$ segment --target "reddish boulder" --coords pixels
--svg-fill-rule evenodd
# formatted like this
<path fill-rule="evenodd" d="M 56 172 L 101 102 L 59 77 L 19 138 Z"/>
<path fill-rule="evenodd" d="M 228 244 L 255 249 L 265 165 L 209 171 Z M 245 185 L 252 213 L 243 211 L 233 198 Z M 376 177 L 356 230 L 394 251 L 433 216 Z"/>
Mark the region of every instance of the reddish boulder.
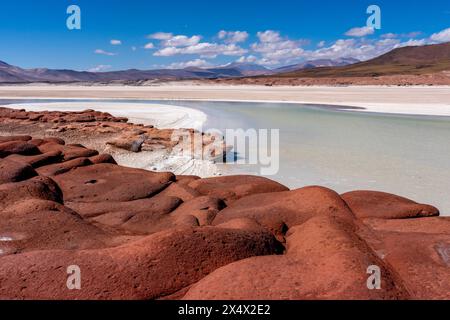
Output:
<path fill-rule="evenodd" d="M 261 193 L 278 192 L 290 190 L 288 188 L 278 183 L 263 177 L 251 176 L 225 176 L 223 177 L 207 178 L 193 181 L 187 185 L 196 190 L 201 194 L 216 197 L 229 202 L 236 200 L 249 195 Z"/>
<path fill-rule="evenodd" d="M 219 212 L 221 210 L 225 207 L 225 203 L 221 199 L 205 196 L 200 196 L 186 202 L 182 204 L 175 210 L 170 214 L 174 219 L 179 221 L 186 216 L 191 216 L 195 217 L 198 222 L 198 225 L 203 226 L 211 225 L 213 220 Z"/>
<path fill-rule="evenodd" d="M 10 159 L 0 159 L 0 184 L 6 183 L 23 181 L 33 177 L 37 175 L 36 171 L 29 165 L 25 163 L 14 161 Z"/>
<path fill-rule="evenodd" d="M 406 285 L 412 298 L 420 300 L 437 299 L 448 300 L 450 297 L 450 217 L 434 217 L 432 218 L 402 219 L 387 220 L 383 219 L 365 219 L 364 222 L 372 229 L 371 233 L 359 234 L 387 264 L 389 264 Z"/>
<path fill-rule="evenodd" d="M 82 217 L 103 225 L 120 228 L 133 231 L 142 234 L 148 234 L 158 232 L 173 227 L 169 214 L 181 204 L 181 200 L 174 197 L 167 197 L 160 194 L 153 197 L 131 201 L 119 202 L 92 202 L 88 203 L 84 202 L 68 202 L 67 206 L 78 212 Z"/>
<path fill-rule="evenodd" d="M 0 143 L 0 158 L 3 158 L 12 154 L 31 155 L 35 155 L 40 153 L 38 148 L 33 144 L 27 142 L 19 141 L 12 141 L 8 142 Z"/>
<path fill-rule="evenodd" d="M 213 222 L 214 225 L 218 225 L 228 221 L 240 218 L 247 218 L 255 220 L 260 224 L 266 227 L 274 233 L 281 242 L 286 229 L 299 225 L 307 221 L 311 218 L 322 215 L 339 215 L 347 218 L 351 218 L 352 214 L 345 203 L 337 193 L 329 189 L 321 187 L 307 187 L 291 191 L 263 194 L 258 194 L 245 197 L 232 203 L 226 208 L 219 212 Z"/>
<path fill-rule="evenodd" d="M 367 218 L 369 217 L 391 219 L 399 219 L 420 217 L 437 216 L 439 215 L 439 210 L 431 205 L 419 204 L 411 200 L 395 195 L 381 192 L 371 191 L 354 191 L 343 194 L 342 197 L 354 213 L 359 218 Z"/>
<path fill-rule="evenodd" d="M 124 137 L 115 139 L 106 143 L 115 147 L 127 150 L 133 152 L 140 152 L 141 150 L 142 145 L 145 141 L 145 137 L 137 136 L 132 136 L 128 137 Z"/>
<path fill-rule="evenodd" d="M 62 145 L 58 143 L 54 142 L 48 142 L 38 146 L 39 150 L 43 153 L 60 151 L 62 153 L 64 161 L 72 160 L 77 158 L 86 157 L 84 158 L 92 157 L 98 155 L 98 152 L 95 150 L 88 149 L 81 145 Z"/>
<path fill-rule="evenodd" d="M 0 279 L 0 299 L 155 299 L 170 295 L 198 281 L 214 270 L 235 261 L 253 256 L 272 254 L 277 252 L 278 246 L 273 237 L 267 232 L 251 232 L 239 230 L 206 227 L 194 229 L 174 229 L 149 236 L 143 239 L 114 248 L 93 250 L 65 251 L 38 251 L 16 255 L 11 255 L 1 258 Z M 67 268 L 73 265 L 80 266 L 82 290 L 68 290 L 66 286 L 67 278 Z"/>
<path fill-rule="evenodd" d="M 93 164 L 108 163 L 113 164 L 117 164 L 115 160 L 111 155 L 107 154 L 101 154 L 89 158 L 89 159 Z"/>
<path fill-rule="evenodd" d="M 87 158 L 79 157 L 81 158 L 75 158 L 75 159 L 59 163 L 43 166 L 37 169 L 37 172 L 42 176 L 54 176 L 62 174 L 67 172 L 75 168 L 91 165 L 93 163 Z"/>
<path fill-rule="evenodd" d="M 0 241 L 0 246 L 7 247 L 8 251 L 19 252 L 54 249 L 63 249 L 72 250 L 77 249 L 100 248 L 105 246 L 105 242 L 108 238 L 104 231 L 86 222 L 72 210 L 58 203 L 52 201 L 37 199 L 30 199 L 17 202 L 3 209 L 0 215 L 0 237 L 9 238 L 5 244 Z"/>
<path fill-rule="evenodd" d="M 380 299 L 408 299 L 409 295 L 402 282 L 365 244 L 362 240 L 354 235 L 355 226 L 350 222 L 337 217 L 326 215 L 321 215 L 291 229 L 288 233 L 286 249 L 286 253 L 282 256 L 253 257 L 233 263 L 218 269 L 198 282 L 189 289 L 183 299 L 192 300 L 284 300 L 361 299 L 365 300 Z M 381 290 L 369 290 L 367 286 L 367 268 L 372 265 L 379 266 L 383 275 L 382 279 Z"/>
<path fill-rule="evenodd" d="M 0 136 L 0 143 L 10 142 L 17 141 L 22 141 L 24 142 L 29 141 L 33 138 L 30 136 L 25 135 L 23 136 Z"/>
<path fill-rule="evenodd" d="M 135 200 L 150 197 L 161 191 L 168 186 L 171 182 L 175 180 L 175 176 L 171 173 L 157 173 L 139 169 L 128 168 L 112 164 L 97 164 L 84 167 L 76 168 L 68 172 L 54 177 L 54 179 L 62 189 L 65 201 L 74 202 L 102 202 L 106 201 L 119 202 Z"/>
<path fill-rule="evenodd" d="M 43 177 L 35 177 L 25 181 L 14 183 L 9 183 L 0 185 L 0 215 L 2 210 L 14 203 L 24 201 L 28 199 L 39 199 L 62 203 L 62 193 L 57 184 L 51 179 Z"/>
<path fill-rule="evenodd" d="M 37 168 L 46 165 L 53 164 L 53 163 L 61 161 L 61 152 L 59 151 L 51 151 L 46 153 L 32 156 L 26 156 L 15 154 L 9 156 L 5 159 L 8 159 L 27 164 L 31 165 L 33 168 Z"/>
<path fill-rule="evenodd" d="M 200 196 L 202 195 L 199 192 L 194 189 L 190 187 L 183 181 L 179 181 L 177 176 L 177 181 L 172 183 L 165 189 L 161 192 L 163 195 L 168 196 L 172 196 L 177 197 L 183 200 L 184 201 L 188 201 Z"/>

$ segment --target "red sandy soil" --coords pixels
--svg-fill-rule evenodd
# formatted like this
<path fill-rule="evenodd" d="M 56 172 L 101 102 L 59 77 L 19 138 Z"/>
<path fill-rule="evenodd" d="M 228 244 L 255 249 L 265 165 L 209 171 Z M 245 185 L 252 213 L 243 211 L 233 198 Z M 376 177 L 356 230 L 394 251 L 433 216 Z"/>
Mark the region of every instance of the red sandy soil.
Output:
<path fill-rule="evenodd" d="M 341 195 L 326 188 L 314 186 L 293 190 L 269 179 L 253 176 L 234 176 L 203 179 L 193 176 L 177 176 L 173 174 L 127 168 L 116 164 L 111 156 L 77 145 L 66 144 L 61 138 L 35 138 L 23 136 L 0 136 L 0 299 L 450 299 L 450 218 L 439 217 L 439 211 L 434 207 L 386 193 L 367 191 L 357 191 Z M 367 286 L 367 268 L 373 264 L 381 267 L 381 290 L 370 290 Z M 81 271 L 81 290 L 69 290 L 67 286 L 67 267 L 78 265 Z M 103 116 L 89 111 L 82 115 Z M 13 121 L 9 114 L 3 121 Z"/>

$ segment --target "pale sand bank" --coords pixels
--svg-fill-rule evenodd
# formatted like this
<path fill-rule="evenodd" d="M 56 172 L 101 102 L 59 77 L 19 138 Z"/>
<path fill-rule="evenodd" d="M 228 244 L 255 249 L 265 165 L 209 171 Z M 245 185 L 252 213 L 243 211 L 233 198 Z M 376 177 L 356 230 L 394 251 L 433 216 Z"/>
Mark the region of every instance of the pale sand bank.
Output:
<path fill-rule="evenodd" d="M 201 128 L 207 119 L 206 114 L 201 111 L 190 108 L 171 105 L 165 105 L 150 103 L 121 103 L 95 102 L 80 102 L 34 103 L 10 104 L 7 107 L 18 109 L 25 109 L 31 111 L 82 111 L 88 109 L 92 109 L 103 112 L 107 112 L 117 117 L 127 117 L 131 122 L 154 126 L 161 129 L 197 128 Z"/>
<path fill-rule="evenodd" d="M 277 86 L 275 87 L 237 85 L 203 85 L 170 83 L 156 86 L 94 86 L 54 85 L 0 86 L 0 98 L 8 99 L 29 98 L 43 98 L 50 99 L 54 98 L 81 99 L 85 98 L 96 99 L 144 99 L 167 100 L 189 100 L 279 102 L 345 106 L 366 108 L 362 111 L 387 113 L 450 116 L 450 87 L 446 86 L 430 87 L 426 86 L 406 87 L 372 86 L 331 87 L 324 86 L 310 87 Z"/>

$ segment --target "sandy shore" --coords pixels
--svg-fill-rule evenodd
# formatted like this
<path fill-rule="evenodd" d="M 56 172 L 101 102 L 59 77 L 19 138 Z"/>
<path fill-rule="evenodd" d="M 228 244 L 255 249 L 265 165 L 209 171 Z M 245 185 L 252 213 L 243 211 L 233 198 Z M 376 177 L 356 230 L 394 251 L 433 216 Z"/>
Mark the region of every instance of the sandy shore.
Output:
<path fill-rule="evenodd" d="M 126 103 L 90 102 L 88 104 L 83 102 L 56 102 L 54 103 L 34 103 L 12 104 L 7 106 L 16 109 L 25 109 L 31 111 L 82 111 L 86 109 L 94 109 L 97 111 L 106 112 L 118 117 L 126 117 L 132 122 L 147 125 L 153 125 L 161 129 L 197 128 L 201 128 L 207 119 L 206 113 L 190 108 L 171 105 L 164 105 L 149 103 L 144 103 L 140 104 L 134 103 Z"/>
<path fill-rule="evenodd" d="M 78 99 L 82 98 L 101 99 L 109 98 L 120 99 L 150 99 L 173 100 L 199 100 L 222 101 L 266 101 L 332 105 L 365 108 L 363 111 L 389 113 L 431 115 L 450 116 L 450 87 L 442 86 L 430 87 L 426 86 L 404 87 L 374 86 L 328 87 L 327 86 L 307 87 L 278 86 L 274 87 L 257 86 L 215 85 L 200 85 L 193 83 L 168 83 L 163 85 L 153 86 L 102 86 L 50 85 L 0 86 L 0 98 L 8 99 L 29 98 L 71 98 Z"/>

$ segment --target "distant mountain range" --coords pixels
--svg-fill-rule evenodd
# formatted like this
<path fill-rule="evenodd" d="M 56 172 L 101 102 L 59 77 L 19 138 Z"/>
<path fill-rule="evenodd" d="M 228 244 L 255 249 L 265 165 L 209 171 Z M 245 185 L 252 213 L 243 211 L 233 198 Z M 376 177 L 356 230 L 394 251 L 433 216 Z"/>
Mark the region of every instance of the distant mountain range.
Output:
<path fill-rule="evenodd" d="M 268 75 L 272 75 L 284 72 L 320 66 L 340 66 L 358 62 L 358 60 L 349 58 L 350 59 L 326 60 L 318 60 L 310 61 L 273 70 L 269 69 L 257 64 L 236 62 L 220 67 L 202 68 L 191 67 L 183 69 L 175 69 L 141 70 L 133 69 L 121 71 L 101 72 L 76 71 L 72 70 L 59 70 L 42 68 L 32 69 L 25 69 L 0 61 L 0 83 L 21 83 L 44 82 L 54 83 L 65 82 L 101 82 L 124 81 L 163 80 L 207 79 L 248 77 L 251 76 Z"/>
<path fill-rule="evenodd" d="M 120 71 L 102 72 L 96 72 L 65 70 L 57 70 L 41 68 L 35 69 L 23 69 L 0 61 L 0 83 L 21 83 L 44 82 L 52 83 L 71 82 L 117 82 L 157 80 L 217 79 L 258 77 L 297 78 L 327 78 L 350 77 L 369 77 L 389 75 L 419 75 L 435 73 L 446 70 L 450 70 L 450 42 L 441 44 L 398 48 L 378 57 L 364 62 L 351 58 L 347 58 L 332 60 L 328 59 L 312 60 L 293 65 L 286 66 L 272 70 L 258 64 L 234 62 L 224 66 L 208 68 L 199 68 L 193 67 L 182 69 L 139 70 L 133 69 Z"/>
<path fill-rule="evenodd" d="M 275 73 L 279 73 L 296 71 L 300 70 L 316 68 L 321 67 L 327 67 L 344 66 L 354 64 L 360 62 L 360 60 L 352 58 L 341 58 L 333 60 L 329 59 L 322 59 L 306 61 L 299 64 L 297 64 L 281 67 L 274 70 Z"/>
<path fill-rule="evenodd" d="M 450 70 L 450 42 L 440 44 L 420 46 L 414 46 L 398 48 L 376 58 L 366 61 L 344 66 L 326 67 L 322 67 L 310 69 L 305 68 L 300 70 L 295 70 L 277 74 L 277 77 L 302 78 L 311 78 L 326 77 L 330 78 L 345 77 L 368 77 L 394 75 L 418 75 L 431 74 Z"/>

